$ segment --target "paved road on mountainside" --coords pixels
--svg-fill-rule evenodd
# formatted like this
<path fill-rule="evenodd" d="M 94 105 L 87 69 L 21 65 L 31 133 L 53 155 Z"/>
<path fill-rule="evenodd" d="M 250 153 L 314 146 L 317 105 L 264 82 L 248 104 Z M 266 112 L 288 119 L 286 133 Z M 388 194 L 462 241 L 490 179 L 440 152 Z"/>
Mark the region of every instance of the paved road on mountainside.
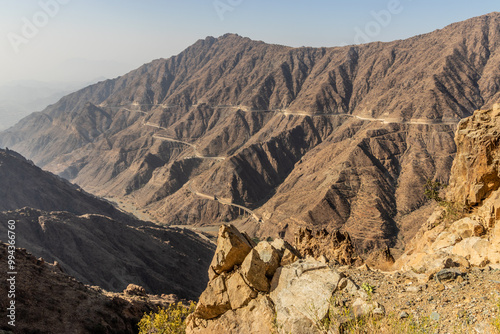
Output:
<path fill-rule="evenodd" d="M 215 195 L 211 195 L 198 192 L 193 190 L 191 186 L 191 181 L 189 181 L 186 185 L 189 191 L 195 195 L 205 199 L 214 200 L 224 205 L 228 205 L 231 206 L 236 207 L 243 210 L 249 214 L 256 222 L 261 223 L 262 221 L 255 213 L 254 211 L 244 206 L 217 198 Z"/>
<path fill-rule="evenodd" d="M 179 143 L 189 146 L 193 149 L 194 153 L 194 157 L 202 159 L 208 159 L 221 161 L 226 159 L 226 157 L 218 156 L 206 156 L 201 154 L 197 149 L 196 145 L 180 140 L 170 137 L 158 135 L 153 135 L 153 139 L 154 138 L 167 141 Z M 158 125 L 150 123 L 151 122 L 146 122 L 142 125 L 153 127 L 160 129 L 167 130 L 167 129 Z"/>

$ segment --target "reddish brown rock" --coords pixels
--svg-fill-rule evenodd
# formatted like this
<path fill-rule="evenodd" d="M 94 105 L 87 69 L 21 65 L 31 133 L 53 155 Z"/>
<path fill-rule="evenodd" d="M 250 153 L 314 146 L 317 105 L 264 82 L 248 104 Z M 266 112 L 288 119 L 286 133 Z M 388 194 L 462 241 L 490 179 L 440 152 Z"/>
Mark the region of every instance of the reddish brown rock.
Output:
<path fill-rule="evenodd" d="M 295 247 L 302 257 L 310 256 L 318 259 L 323 255 L 327 260 L 344 265 L 361 265 L 362 261 L 357 255 L 349 235 L 347 232 L 341 232 L 337 230 L 331 233 L 330 233 L 324 229 L 314 232 L 310 229 L 306 228 L 302 228 L 295 234 Z"/>

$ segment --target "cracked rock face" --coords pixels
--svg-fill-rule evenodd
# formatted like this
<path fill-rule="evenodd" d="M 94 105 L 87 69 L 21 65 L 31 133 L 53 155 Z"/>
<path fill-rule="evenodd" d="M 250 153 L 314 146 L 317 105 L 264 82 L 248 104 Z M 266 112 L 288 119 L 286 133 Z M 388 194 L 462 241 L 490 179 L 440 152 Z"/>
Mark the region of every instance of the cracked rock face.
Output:
<path fill-rule="evenodd" d="M 496 104 L 492 109 L 475 111 L 473 115 L 461 121 L 456 132 L 455 139 L 458 150 L 453 166 L 449 186 L 447 190 L 447 200 L 448 206 L 455 206 L 457 211 L 461 215 L 454 221 L 447 221 L 450 208 L 440 208 L 435 211 L 417 234 L 405 253 L 396 263 L 396 268 L 430 274 L 435 273 L 444 268 L 457 267 L 468 268 L 472 266 L 483 267 L 488 264 L 495 264 L 500 263 L 500 224 L 496 224 L 500 216 L 500 141 L 500 107 Z"/>
<path fill-rule="evenodd" d="M 450 199 L 468 206 L 476 205 L 480 203 L 485 199 L 494 191 L 500 187 L 500 176 L 499 172 L 500 156 L 500 105 L 495 105 L 494 109 L 486 110 L 478 110 L 470 117 L 465 119 L 460 122 L 455 136 L 455 140 L 457 147 L 457 154 L 452 167 L 452 174 L 450 178 L 450 191 L 449 195 Z"/>
<path fill-rule="evenodd" d="M 235 265 L 240 265 L 252 248 L 251 241 L 237 230 L 233 225 L 220 225 L 217 248 L 210 267 L 218 274 L 232 270 Z"/>
<path fill-rule="evenodd" d="M 273 279 L 272 283 L 270 296 L 275 305 L 276 315 L 276 320 L 281 326 L 282 330 L 286 333 L 295 333 L 299 334 L 314 333 L 318 331 L 316 327 L 316 321 L 323 319 L 328 313 L 333 292 L 337 289 L 337 285 L 342 277 L 336 270 L 330 268 L 323 263 L 312 259 L 307 260 L 300 260 L 294 263 L 278 269 Z"/>

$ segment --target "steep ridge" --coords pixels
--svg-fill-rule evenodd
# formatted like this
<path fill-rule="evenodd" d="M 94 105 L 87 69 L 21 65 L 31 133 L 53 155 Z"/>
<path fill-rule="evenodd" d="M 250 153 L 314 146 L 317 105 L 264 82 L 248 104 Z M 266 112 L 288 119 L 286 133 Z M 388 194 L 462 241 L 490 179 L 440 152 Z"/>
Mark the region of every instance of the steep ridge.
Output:
<path fill-rule="evenodd" d="M 19 154 L 11 150 L 4 150 L 0 149 L 0 198 L 2 199 L 0 203 L 0 211 L 20 209 L 24 207 L 29 207 L 49 211 L 67 211 L 78 215 L 87 214 L 99 214 L 113 217 L 129 224 L 134 225 L 135 219 L 131 216 L 123 213 L 116 209 L 112 204 L 105 202 L 98 198 L 84 191 L 77 186 L 57 176 L 42 170 Z"/>
<path fill-rule="evenodd" d="M 499 173 L 500 151 L 500 105 L 496 104 L 491 109 L 479 110 L 459 123 L 455 138 L 458 149 L 453 165 L 449 186 L 444 197 L 435 211 L 420 229 L 404 253 L 396 263 L 396 268 L 410 269 L 432 274 L 444 267 L 468 267 L 472 266 L 483 267 L 489 264 L 494 267 L 498 267 L 500 262 L 500 226 L 497 222 L 500 215 L 500 180 Z"/>
<path fill-rule="evenodd" d="M 0 146 L 14 148 L 49 170 L 73 181 L 92 193 L 117 198 L 145 210 L 158 221 L 167 224 L 205 224 L 238 217 L 238 209 L 196 196 L 186 186 L 189 179 L 192 188 L 257 210 L 265 224 L 249 228 L 258 234 L 279 234 L 289 239 L 298 227 L 310 225 L 328 226 L 348 230 L 359 247 L 370 247 L 385 244 L 394 245 L 411 237 L 419 227 L 413 211 L 429 212 L 421 188 L 426 179 L 447 180 L 456 148 L 453 142 L 454 124 L 474 111 L 497 102 L 499 98 L 500 13 L 493 13 L 455 24 L 431 33 L 400 41 L 334 48 L 294 48 L 267 44 L 230 34 L 199 41 L 173 58 L 156 60 L 119 78 L 102 82 L 65 97 L 42 112 L 30 116 L 11 129 L 0 134 Z M 217 161 L 208 157 L 226 157 Z"/>

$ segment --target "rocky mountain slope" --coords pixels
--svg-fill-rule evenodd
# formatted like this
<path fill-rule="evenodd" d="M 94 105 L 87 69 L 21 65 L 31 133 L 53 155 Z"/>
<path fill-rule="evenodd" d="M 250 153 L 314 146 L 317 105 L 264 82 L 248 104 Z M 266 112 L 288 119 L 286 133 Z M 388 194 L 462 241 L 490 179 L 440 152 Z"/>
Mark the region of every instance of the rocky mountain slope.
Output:
<path fill-rule="evenodd" d="M 65 272 L 86 284 L 97 285 L 107 290 L 116 292 L 124 290 L 131 283 L 143 286 L 148 293 L 160 294 L 162 293 L 175 294 L 182 298 L 197 299 L 208 279 L 206 272 L 213 253 L 213 244 L 208 240 L 204 240 L 197 234 L 188 230 L 167 228 L 145 223 L 141 226 L 130 226 L 105 216 L 90 214 L 79 216 L 66 212 L 46 212 L 28 208 L 12 211 L 0 212 L 0 219 L 5 222 L 9 220 L 16 220 L 16 246 L 27 249 L 37 256 L 51 262 L 57 261 Z M 0 226 L 1 240 L 7 240 L 7 223 Z"/>
<path fill-rule="evenodd" d="M 233 226 L 221 225 L 216 252 L 209 271 L 211 279 L 201 296 L 195 312 L 186 319 L 187 333 L 295 333 L 299 334 L 326 333 L 496 333 L 500 322 L 500 311 L 498 307 L 500 270 L 489 267 L 481 268 L 440 269 L 430 276 L 409 270 L 386 272 L 372 269 L 366 265 L 358 267 L 342 264 L 331 251 L 343 251 L 343 246 L 327 247 L 321 242 L 326 240 L 323 233 L 313 233 L 308 242 L 316 241 L 317 251 L 322 251 L 330 256 L 320 256 L 320 260 L 313 258 L 307 250 L 299 255 L 292 245 L 279 238 L 272 242 L 262 241 L 255 246 Z"/>
<path fill-rule="evenodd" d="M 157 296 L 133 296 L 121 293 L 109 293 L 97 287 L 87 286 L 62 272 L 59 267 L 38 259 L 23 249 L 15 249 L 16 264 L 19 275 L 16 275 L 15 288 L 16 297 L 12 299 L 4 297 L 0 298 L 0 305 L 2 309 L 2 319 L 0 323 L 0 332 L 25 334 L 30 333 L 50 334 L 55 333 L 137 333 L 137 324 L 145 312 L 156 310 L 158 306 L 164 306 L 171 302 L 171 299 Z M 11 300 L 15 301 L 15 326 L 10 326 L 7 322 L 11 320 L 5 314 Z M 0 259 L 5 260 L 8 254 L 6 244 L 1 243 L 0 248 Z M 0 272 L 0 278 L 4 283 L 9 277 L 5 269 Z"/>
<path fill-rule="evenodd" d="M 205 237 L 189 230 L 170 228 L 139 220 L 114 208 L 111 204 L 84 192 L 76 186 L 40 169 L 13 151 L 0 150 L 0 219 L 4 222 L 11 220 L 16 221 L 16 246 L 25 248 L 37 256 L 51 262 L 57 261 L 65 272 L 87 284 L 97 285 L 109 291 L 122 291 L 130 283 L 142 285 L 149 293 L 172 293 L 184 298 L 197 299 L 208 279 L 206 272 L 214 250 L 214 245 Z M 0 240 L 7 240 L 8 224 L 0 225 Z"/>
<path fill-rule="evenodd" d="M 340 228 L 349 232 L 356 246 L 364 248 L 380 245 L 393 245 L 409 239 L 418 229 L 421 215 L 429 215 L 433 208 L 427 205 L 421 188 L 427 179 L 447 180 L 456 149 L 452 136 L 459 120 L 476 110 L 499 101 L 500 13 L 494 13 L 455 24 L 431 33 L 400 41 L 334 48 L 295 48 L 267 44 L 234 35 L 202 39 L 173 58 L 156 60 L 119 78 L 102 82 L 69 95 L 45 110 L 27 117 L 13 128 L 0 134 L 0 146 L 14 148 L 41 166 L 78 184 L 84 189 L 98 195 L 119 198 L 129 207 L 139 207 L 161 223 L 198 225 L 237 218 L 242 209 L 228 203 L 251 208 L 262 224 L 246 222 L 245 229 L 259 235 L 281 235 L 290 240 L 300 226 Z"/>

